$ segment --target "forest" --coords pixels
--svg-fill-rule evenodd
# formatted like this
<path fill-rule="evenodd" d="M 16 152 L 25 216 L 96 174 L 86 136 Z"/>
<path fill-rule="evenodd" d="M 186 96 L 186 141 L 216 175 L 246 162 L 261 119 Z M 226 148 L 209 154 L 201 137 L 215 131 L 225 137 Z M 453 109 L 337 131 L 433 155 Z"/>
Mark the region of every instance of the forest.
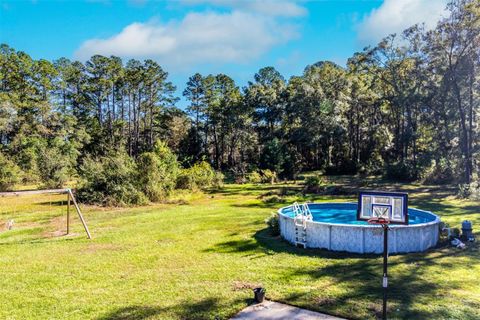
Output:
<path fill-rule="evenodd" d="M 163 200 L 174 188 L 199 188 L 219 184 L 225 179 L 239 183 L 261 179 L 296 179 L 301 171 L 317 170 L 327 174 L 381 175 L 391 180 L 418 181 L 433 184 L 456 184 L 463 196 L 480 196 L 478 175 L 480 162 L 478 115 L 480 103 L 480 3 L 475 0 L 455 0 L 448 5 L 448 13 L 432 31 L 421 25 L 412 26 L 399 35 L 389 35 L 376 45 L 355 53 L 343 67 L 328 61 L 315 62 L 305 67 L 303 74 L 286 79 L 273 67 L 262 67 L 245 87 L 240 87 L 227 74 L 205 75 L 197 73 L 190 77 L 182 93 L 176 89 L 158 60 L 123 60 L 118 57 L 92 56 L 86 63 L 63 58 L 53 61 L 32 59 L 28 54 L 2 43 L 0 50 L 0 189 L 9 190 L 19 183 L 58 187 L 70 181 L 78 181 L 79 195 L 84 201 L 107 204 L 129 204 Z M 185 110 L 176 107 L 180 94 L 189 101 Z"/>

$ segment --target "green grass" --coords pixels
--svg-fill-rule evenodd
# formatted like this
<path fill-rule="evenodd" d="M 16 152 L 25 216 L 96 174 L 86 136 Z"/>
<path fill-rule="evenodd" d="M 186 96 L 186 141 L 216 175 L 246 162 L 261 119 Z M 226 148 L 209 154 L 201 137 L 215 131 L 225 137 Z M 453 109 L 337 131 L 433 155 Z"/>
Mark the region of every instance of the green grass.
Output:
<path fill-rule="evenodd" d="M 335 177 L 329 182 L 343 186 L 347 196 L 301 196 L 298 185 L 227 185 L 223 190 L 202 195 L 177 195 L 177 203 L 125 209 L 109 209 L 83 207 L 94 240 L 87 240 L 76 216 L 73 225 L 73 236 L 59 236 L 58 230 L 64 230 L 65 206 L 61 205 L 64 196 L 37 197 L 20 204 L 22 198 L 0 201 L 0 222 L 14 216 L 17 229 L 0 232 L 0 281 L 0 319 L 200 319 L 229 318 L 251 302 L 251 287 L 262 285 L 267 288 L 267 298 L 348 318 L 363 319 L 375 318 L 381 308 L 381 257 L 298 249 L 268 234 L 264 220 L 284 202 L 309 199 L 317 201 L 354 200 L 354 195 L 349 193 L 359 187 L 367 187 L 409 191 L 411 205 L 438 213 L 444 221 L 459 227 L 462 220 L 471 219 L 477 231 L 480 227 L 480 206 L 478 202 L 458 200 L 453 197 L 451 188 L 378 182 L 373 178 L 359 180 L 351 177 Z M 478 243 L 464 250 L 443 246 L 424 253 L 390 256 L 390 319 L 480 319 L 480 256 Z M 280 204 L 263 201 L 272 195 L 280 195 Z"/>

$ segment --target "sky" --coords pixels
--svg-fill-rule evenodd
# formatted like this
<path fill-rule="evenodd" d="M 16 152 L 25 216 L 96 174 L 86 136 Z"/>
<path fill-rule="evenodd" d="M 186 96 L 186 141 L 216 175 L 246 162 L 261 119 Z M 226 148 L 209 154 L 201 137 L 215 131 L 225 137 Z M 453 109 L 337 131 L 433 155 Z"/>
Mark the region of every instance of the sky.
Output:
<path fill-rule="evenodd" d="M 169 74 L 169 78 L 177 87 L 177 93 L 181 94 L 189 77 L 195 73 L 210 74 L 225 73 L 234 79 L 239 86 L 245 86 L 259 69 L 266 66 L 274 66 L 287 79 L 293 75 L 300 75 L 306 66 L 319 61 L 328 60 L 344 66 L 348 58 L 368 45 L 374 45 L 383 37 L 391 33 L 397 33 L 416 23 L 425 23 L 426 28 L 432 28 L 444 13 L 447 0 L 322 0 L 313 1 L 301 0 L 185 0 L 167 1 L 133 0 L 0 0 L 0 42 L 27 53 L 35 59 L 53 60 L 63 57 L 84 62 L 94 54 L 121 56 L 126 61 L 131 58 L 142 59 L 150 58 L 158 61 Z M 179 107 L 185 106 L 186 102 L 182 100 Z"/>

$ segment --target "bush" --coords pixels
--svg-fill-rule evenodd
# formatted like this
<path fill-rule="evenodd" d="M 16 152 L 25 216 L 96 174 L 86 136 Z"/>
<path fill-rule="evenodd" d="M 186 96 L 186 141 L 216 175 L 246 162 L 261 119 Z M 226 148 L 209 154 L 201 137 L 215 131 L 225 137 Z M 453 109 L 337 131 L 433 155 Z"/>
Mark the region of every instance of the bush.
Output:
<path fill-rule="evenodd" d="M 327 175 L 342 175 L 346 174 L 351 175 L 356 174 L 358 170 L 356 163 L 352 161 L 346 160 L 343 161 L 333 166 L 326 166 L 324 174 Z"/>
<path fill-rule="evenodd" d="M 451 230 L 451 234 L 452 238 L 460 238 L 461 232 L 459 228 L 452 228 Z"/>
<path fill-rule="evenodd" d="M 138 186 L 149 199 L 151 201 L 157 201 L 164 200 L 171 192 L 175 188 L 178 174 L 179 168 L 176 156 L 171 151 L 166 144 L 160 141 L 157 141 L 152 152 L 143 153 L 138 159 L 137 163 L 138 169 Z"/>
<path fill-rule="evenodd" d="M 137 187 L 137 169 L 134 161 L 123 150 L 98 159 L 87 157 L 80 169 L 80 187 L 78 191 L 79 200 L 89 203 L 112 206 L 136 205 L 148 203 L 146 196 Z"/>
<path fill-rule="evenodd" d="M 480 200 L 480 184 L 478 181 L 474 181 L 469 184 L 463 184 L 459 185 L 458 196 L 461 198 L 475 200 Z"/>
<path fill-rule="evenodd" d="M 301 171 L 303 167 L 302 157 L 301 153 L 297 149 L 297 147 L 290 144 L 285 144 L 283 150 L 284 148 L 284 161 L 282 167 L 282 175 L 284 178 L 296 180 L 298 175 Z"/>
<path fill-rule="evenodd" d="M 194 166 L 190 168 L 194 178 L 194 181 L 200 188 L 207 187 L 211 186 L 215 177 L 215 171 L 208 162 L 204 161 L 195 164 Z"/>
<path fill-rule="evenodd" d="M 273 184 L 278 180 L 276 172 L 272 171 L 268 169 L 264 169 L 266 170 L 260 170 L 261 182 L 262 183 L 268 183 Z"/>
<path fill-rule="evenodd" d="M 384 174 L 385 166 L 384 161 L 382 157 L 378 152 L 379 151 L 374 151 L 370 156 L 366 162 L 366 163 L 359 164 L 359 166 L 357 172 L 361 175 L 380 175 Z"/>
<path fill-rule="evenodd" d="M 277 179 L 277 174 L 269 169 L 264 169 L 266 170 L 253 171 L 247 174 L 246 177 L 246 181 L 250 183 L 268 183 L 272 184 L 276 182 L 278 178 Z"/>
<path fill-rule="evenodd" d="M 405 181 L 405 182 L 417 180 L 419 175 L 418 169 L 414 167 L 412 163 L 407 161 L 408 162 L 400 162 L 392 164 L 387 164 L 385 171 L 385 178 L 398 181 Z"/>
<path fill-rule="evenodd" d="M 194 181 L 194 177 L 189 167 L 185 169 L 181 169 L 177 178 L 176 185 L 177 189 L 186 189 L 193 190 L 198 187 L 197 186 Z"/>
<path fill-rule="evenodd" d="M 21 172 L 20 168 L 12 161 L 4 156 L 1 152 L 0 154 L 0 191 L 6 191 L 10 189 L 20 180 Z"/>
<path fill-rule="evenodd" d="M 281 141 L 276 138 L 274 138 L 267 141 L 260 155 L 259 163 L 261 168 L 269 169 L 275 172 L 281 172 L 284 162 L 284 152 Z"/>
<path fill-rule="evenodd" d="M 189 168 L 181 169 L 177 181 L 177 187 L 181 189 L 187 189 L 191 190 L 202 189 L 210 187 L 218 187 L 222 185 L 224 176 L 220 173 L 215 172 L 215 170 L 211 167 L 209 163 L 205 161 L 201 161 Z"/>
<path fill-rule="evenodd" d="M 253 183 L 256 184 L 261 183 L 262 179 L 262 178 L 261 174 L 257 171 L 253 171 L 249 173 L 248 173 L 246 177 L 246 179 L 249 183 Z"/>
<path fill-rule="evenodd" d="M 223 187 L 224 183 L 225 177 L 223 173 L 219 171 L 215 171 L 214 176 L 214 178 L 212 184 L 213 187 L 218 189 Z"/>
<path fill-rule="evenodd" d="M 285 200 L 281 197 L 277 195 L 274 195 L 267 197 L 263 199 L 263 202 L 267 204 L 275 204 L 284 202 Z"/>
<path fill-rule="evenodd" d="M 435 162 L 422 174 L 423 178 L 423 183 L 428 184 L 446 184 L 451 183 L 455 180 L 454 176 L 454 171 L 452 167 L 448 165 L 446 161 L 441 161 L 437 163 Z"/>
<path fill-rule="evenodd" d="M 46 147 L 38 151 L 37 159 L 38 173 L 43 186 L 46 188 L 60 188 L 67 182 L 69 178 L 69 174 L 72 169 L 72 164 L 70 160 L 63 154 L 59 148 L 55 147 Z"/>
<path fill-rule="evenodd" d="M 38 172 L 39 174 L 38 163 L 38 150 L 41 150 L 47 147 L 45 141 L 42 141 L 41 138 L 34 136 L 19 135 L 15 137 L 10 146 L 10 150 L 16 150 L 12 155 L 12 159 L 14 162 L 21 170 L 24 174 L 22 177 L 22 183 L 37 183 L 39 179 Z"/>
<path fill-rule="evenodd" d="M 304 191 L 308 193 L 318 193 L 323 189 L 322 185 L 323 183 L 324 185 L 325 181 L 321 176 L 315 175 L 314 176 L 310 176 L 306 177 L 304 184 Z"/>
<path fill-rule="evenodd" d="M 449 233 L 451 233 L 447 230 L 450 228 L 450 225 L 442 221 L 438 224 L 439 240 L 442 244 L 443 243 L 448 240 L 450 240 Z"/>
<path fill-rule="evenodd" d="M 274 236 L 279 236 L 280 234 L 279 218 L 277 213 L 274 213 L 267 219 L 265 221 L 268 226 L 270 233 Z"/>
<path fill-rule="evenodd" d="M 246 177 L 240 176 L 235 176 L 234 181 L 235 184 L 245 184 L 247 181 Z"/>

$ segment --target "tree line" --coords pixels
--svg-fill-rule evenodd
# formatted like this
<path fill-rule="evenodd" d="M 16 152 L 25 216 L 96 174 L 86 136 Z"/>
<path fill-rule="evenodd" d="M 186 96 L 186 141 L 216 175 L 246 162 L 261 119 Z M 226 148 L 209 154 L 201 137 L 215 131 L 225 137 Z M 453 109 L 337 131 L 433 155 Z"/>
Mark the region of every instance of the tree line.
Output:
<path fill-rule="evenodd" d="M 411 180 L 422 179 L 433 183 L 454 182 L 468 185 L 477 180 L 478 171 L 478 122 L 480 78 L 480 4 L 473 0 L 454 0 L 448 6 L 448 15 L 440 20 L 434 30 L 425 30 L 422 25 L 411 26 L 400 35 L 389 35 L 375 46 L 354 54 L 344 67 L 324 60 L 305 67 L 303 74 L 286 79 L 272 67 L 261 68 L 246 86 L 240 87 L 226 74 L 208 75 L 194 74 L 189 78 L 184 91 L 179 93 L 168 79 L 168 74 L 157 61 L 150 60 L 140 61 L 133 59 L 125 63 L 118 57 L 94 56 L 84 63 L 63 58 L 51 62 L 43 59 L 37 60 L 4 44 L 0 48 L 0 164 L 4 164 L 3 177 L 18 169 L 26 180 L 57 181 L 60 176 L 73 176 L 86 160 L 107 157 L 114 151 L 123 150 L 131 159 L 137 159 L 144 153 L 153 151 L 157 140 L 163 141 L 176 156 L 183 167 L 187 168 L 204 160 L 236 181 L 244 181 L 250 172 L 262 169 L 273 170 L 280 178 L 294 178 L 302 170 L 322 170 L 328 174 L 381 174 L 394 179 Z M 189 101 L 186 111 L 175 107 L 180 93 Z"/>

